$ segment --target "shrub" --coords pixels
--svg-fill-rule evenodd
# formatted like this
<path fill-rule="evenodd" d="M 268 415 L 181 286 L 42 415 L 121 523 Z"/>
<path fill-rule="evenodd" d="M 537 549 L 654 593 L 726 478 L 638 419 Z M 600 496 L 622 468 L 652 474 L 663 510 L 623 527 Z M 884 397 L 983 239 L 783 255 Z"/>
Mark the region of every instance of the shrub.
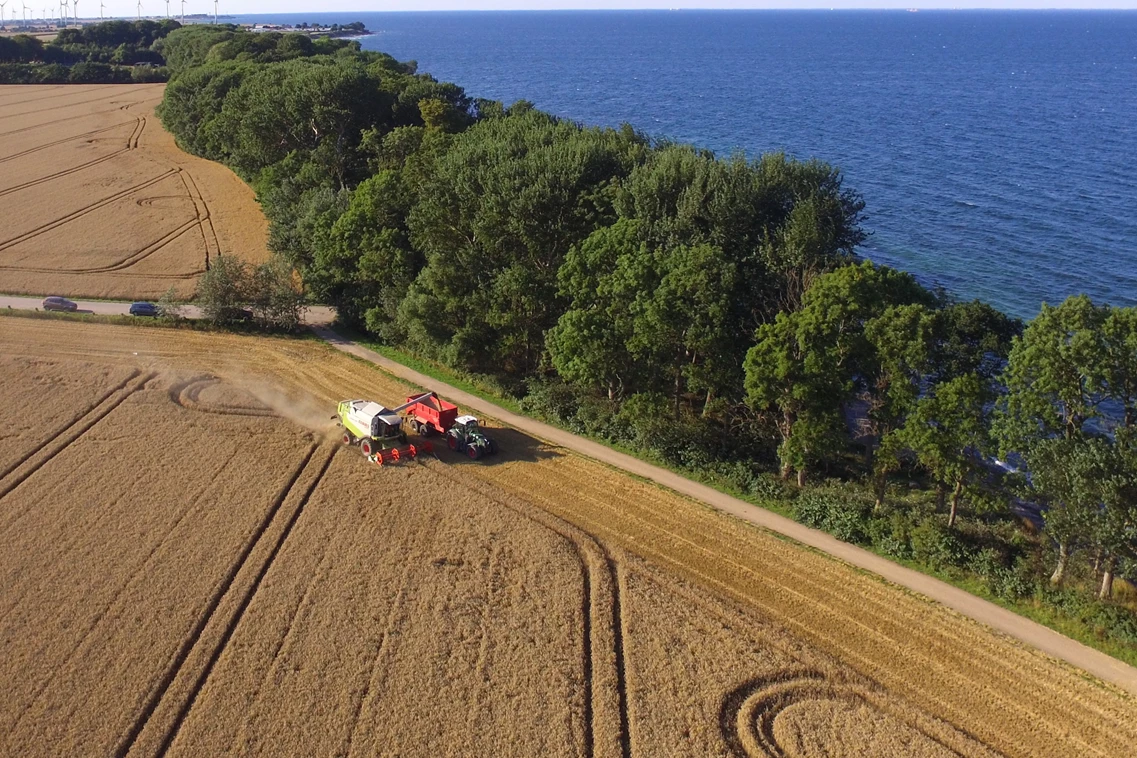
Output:
<path fill-rule="evenodd" d="M 1016 600 L 1028 596 L 1034 592 L 1036 586 L 1030 575 L 1028 568 L 1024 563 L 1018 562 L 1012 567 L 998 567 L 988 579 L 988 585 L 991 592 L 997 596 L 1011 600 Z"/>
<path fill-rule="evenodd" d="M 547 420 L 565 423 L 575 415 L 579 404 L 578 394 L 572 387 L 558 380 L 534 380 L 529 383 L 526 394 L 519 403 L 522 412 Z"/>
<path fill-rule="evenodd" d="M 823 529 L 843 541 L 854 543 L 868 543 L 868 526 L 871 504 L 862 499 L 842 493 L 815 491 L 800 495 L 794 505 L 794 519 L 811 527 Z"/>
<path fill-rule="evenodd" d="M 162 296 L 158 301 L 156 305 L 159 317 L 175 321 L 184 318 L 184 304 L 178 301 L 175 287 L 171 286 Z"/>
<path fill-rule="evenodd" d="M 965 549 L 955 533 L 949 529 L 936 518 L 927 518 L 914 527 L 911 532 L 912 556 L 938 570 L 950 566 L 964 566 L 967 557 Z"/>
<path fill-rule="evenodd" d="M 888 555 L 902 559 L 908 559 L 912 558 L 911 535 L 913 524 L 908 514 L 900 511 L 893 511 L 887 517 L 870 519 L 866 529 L 869 540 L 877 549 Z"/>
<path fill-rule="evenodd" d="M 270 260 L 256 267 L 248 281 L 249 294 L 254 312 L 264 324 L 288 331 L 295 331 L 300 325 L 305 308 L 303 291 L 298 278 L 290 265 L 280 256 L 274 256 Z"/>
<path fill-rule="evenodd" d="M 240 314 L 248 298 L 250 290 L 250 274 L 248 265 L 238 257 L 230 255 L 213 257 L 209 270 L 202 275 L 198 281 L 196 297 L 206 319 L 222 326 L 242 320 Z"/>

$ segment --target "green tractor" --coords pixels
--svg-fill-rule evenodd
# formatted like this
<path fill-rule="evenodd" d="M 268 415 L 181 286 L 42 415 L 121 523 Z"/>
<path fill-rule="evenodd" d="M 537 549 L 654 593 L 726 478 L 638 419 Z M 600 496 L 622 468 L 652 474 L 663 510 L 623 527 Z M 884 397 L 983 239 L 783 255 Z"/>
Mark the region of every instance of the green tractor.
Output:
<path fill-rule="evenodd" d="M 473 460 L 477 460 L 483 456 L 497 453 L 497 446 L 495 441 L 488 437 L 479 425 L 477 418 L 466 415 L 456 419 L 453 426 L 447 431 L 447 441 L 450 449 L 459 452 L 464 452 Z"/>

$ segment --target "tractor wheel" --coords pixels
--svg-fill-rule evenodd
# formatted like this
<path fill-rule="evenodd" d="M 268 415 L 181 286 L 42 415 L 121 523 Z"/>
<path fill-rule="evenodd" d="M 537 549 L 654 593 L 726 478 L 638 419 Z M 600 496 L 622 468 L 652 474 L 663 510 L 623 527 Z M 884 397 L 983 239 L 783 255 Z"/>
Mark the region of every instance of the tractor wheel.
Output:
<path fill-rule="evenodd" d="M 467 454 L 472 460 L 477 461 L 481 456 L 481 448 L 475 445 L 471 445 L 467 447 Z"/>
<path fill-rule="evenodd" d="M 497 454 L 498 451 L 497 442 L 491 439 L 489 442 L 489 447 L 488 451 L 490 455 Z"/>
<path fill-rule="evenodd" d="M 360 442 L 360 448 L 365 457 L 370 458 L 374 451 L 375 447 L 371 439 L 365 439 Z"/>
<path fill-rule="evenodd" d="M 347 446 L 353 445 L 354 441 L 351 434 L 345 431 L 342 437 L 342 443 Z"/>
<path fill-rule="evenodd" d="M 459 448 L 459 444 L 456 436 L 452 435 L 448 435 L 448 445 L 451 450 L 457 451 Z"/>

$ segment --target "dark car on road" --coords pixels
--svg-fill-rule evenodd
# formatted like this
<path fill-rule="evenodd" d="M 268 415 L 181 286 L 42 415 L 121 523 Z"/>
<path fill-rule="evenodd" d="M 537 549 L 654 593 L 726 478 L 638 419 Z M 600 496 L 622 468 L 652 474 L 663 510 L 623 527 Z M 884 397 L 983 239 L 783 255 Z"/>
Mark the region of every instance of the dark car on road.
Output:
<path fill-rule="evenodd" d="M 44 299 L 42 306 L 45 311 L 62 311 L 73 312 L 79 308 L 76 303 L 65 298 L 57 296 L 51 296 Z"/>
<path fill-rule="evenodd" d="M 129 311 L 130 315 L 134 316 L 151 317 L 158 317 L 159 311 L 155 304 L 148 302 L 135 302 L 130 305 Z"/>
<path fill-rule="evenodd" d="M 219 320 L 234 322 L 245 322 L 252 321 L 255 316 L 252 310 L 235 307 L 230 308 L 223 308 L 219 314 Z"/>

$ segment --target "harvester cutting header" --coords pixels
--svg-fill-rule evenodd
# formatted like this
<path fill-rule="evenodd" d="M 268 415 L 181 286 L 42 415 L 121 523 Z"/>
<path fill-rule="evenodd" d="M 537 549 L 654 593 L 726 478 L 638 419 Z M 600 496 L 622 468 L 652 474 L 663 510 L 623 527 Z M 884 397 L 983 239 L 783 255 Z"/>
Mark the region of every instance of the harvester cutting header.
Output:
<path fill-rule="evenodd" d="M 459 416 L 458 407 L 441 399 L 435 392 L 429 392 L 410 397 L 403 405 L 389 409 L 373 401 L 359 400 L 346 400 L 339 403 L 336 418 L 345 431 L 342 438 L 345 445 L 358 445 L 365 456 L 380 465 L 408 458 L 414 459 L 421 453 L 433 453 L 432 444 L 424 439 L 437 434 L 445 435 L 450 449 L 464 453 L 474 460 L 497 451 L 496 443 L 483 432 L 475 417 L 467 415 Z M 403 425 L 407 419 L 411 428 L 425 440 L 420 443 L 411 445 Z"/>

